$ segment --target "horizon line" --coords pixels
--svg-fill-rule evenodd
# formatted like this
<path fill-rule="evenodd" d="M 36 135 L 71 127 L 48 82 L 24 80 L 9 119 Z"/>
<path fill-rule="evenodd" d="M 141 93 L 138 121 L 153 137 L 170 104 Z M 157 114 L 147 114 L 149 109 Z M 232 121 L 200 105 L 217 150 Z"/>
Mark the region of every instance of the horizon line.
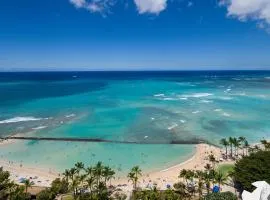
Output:
<path fill-rule="evenodd" d="M 99 70 L 96 69 L 92 70 L 88 69 L 86 70 L 82 70 L 78 69 L 80 70 L 13 70 L 7 71 L 9 70 L 3 70 L 5 71 L 0 70 L 0 73 L 29 73 L 34 72 L 32 73 L 39 72 L 171 72 L 193 72 L 215 71 L 270 71 L 270 69 L 139 69 L 125 70 L 121 69 Z"/>

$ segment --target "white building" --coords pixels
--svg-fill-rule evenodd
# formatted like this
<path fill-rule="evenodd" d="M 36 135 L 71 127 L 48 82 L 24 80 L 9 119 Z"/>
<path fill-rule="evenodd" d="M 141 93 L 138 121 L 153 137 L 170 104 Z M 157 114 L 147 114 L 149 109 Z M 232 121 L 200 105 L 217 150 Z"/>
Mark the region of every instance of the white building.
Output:
<path fill-rule="evenodd" d="M 242 194 L 242 199 L 245 200 L 270 200 L 270 186 L 267 182 L 263 181 L 258 181 L 251 184 L 257 188 L 251 193 L 247 191 L 244 191 Z"/>

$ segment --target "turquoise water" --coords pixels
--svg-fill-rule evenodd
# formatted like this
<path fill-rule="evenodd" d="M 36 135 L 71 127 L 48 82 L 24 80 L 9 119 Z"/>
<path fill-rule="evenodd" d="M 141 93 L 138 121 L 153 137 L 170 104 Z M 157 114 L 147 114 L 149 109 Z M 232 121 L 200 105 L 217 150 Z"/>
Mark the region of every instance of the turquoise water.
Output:
<path fill-rule="evenodd" d="M 79 137 L 121 141 L 128 141 L 147 144 L 84 143 L 32 141 L 22 141 L 6 146 L 0 146 L 0 154 L 1 158 L 24 163 L 30 165 L 45 166 L 62 170 L 73 165 L 76 161 L 82 161 L 87 164 L 94 163 L 100 160 L 112 166 L 121 173 L 138 164 L 146 171 L 152 169 L 162 169 L 183 161 L 194 153 L 194 145 L 177 144 L 171 145 L 172 141 L 180 143 L 202 140 L 215 144 L 223 137 L 236 136 L 244 136 L 252 143 L 264 137 L 269 139 L 270 131 L 270 72 L 247 72 L 243 71 L 233 72 L 212 72 L 106 72 L 30 73 L 0 74 L 0 90 L 1 94 L 0 119 L 0 135 L 5 136 L 18 133 L 25 135 L 36 135 L 40 137 Z"/>

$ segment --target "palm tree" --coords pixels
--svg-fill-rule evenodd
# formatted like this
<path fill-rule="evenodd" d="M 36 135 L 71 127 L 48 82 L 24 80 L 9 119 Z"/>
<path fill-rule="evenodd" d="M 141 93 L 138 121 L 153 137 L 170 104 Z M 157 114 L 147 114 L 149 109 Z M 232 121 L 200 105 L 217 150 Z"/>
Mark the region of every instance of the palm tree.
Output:
<path fill-rule="evenodd" d="M 140 166 L 135 166 L 130 170 L 134 173 L 135 179 L 135 190 L 137 187 L 137 182 L 140 176 L 142 176 L 142 170 L 138 167 Z"/>
<path fill-rule="evenodd" d="M 213 178 L 214 171 L 210 164 L 206 164 L 205 167 L 204 165 L 205 171 L 203 175 L 203 179 L 205 183 L 207 191 L 207 194 L 211 193 L 210 192 L 211 181 Z"/>
<path fill-rule="evenodd" d="M 194 176 L 198 179 L 197 190 L 199 195 L 199 199 L 201 199 L 201 195 L 202 197 L 204 182 L 203 184 L 204 173 L 202 171 L 198 170 L 197 170 L 195 175 L 197 176 Z"/>
<path fill-rule="evenodd" d="M 207 192 L 208 195 L 210 192 L 211 177 L 210 172 L 205 172 L 204 175 L 204 181 L 206 186 Z"/>
<path fill-rule="evenodd" d="M 240 142 L 243 152 L 242 151 L 242 156 L 244 156 L 244 150 L 245 150 L 244 146 L 246 139 L 245 137 L 241 136 L 239 137 L 238 138 L 239 143 Z"/>
<path fill-rule="evenodd" d="M 81 174 L 83 175 L 79 175 L 78 178 L 80 185 L 82 185 L 83 184 L 85 179 L 86 179 L 87 175 L 85 174 Z"/>
<path fill-rule="evenodd" d="M 198 184 L 197 189 L 199 197 L 199 199 L 201 199 L 203 192 L 204 185 L 203 181 L 199 181 Z"/>
<path fill-rule="evenodd" d="M 185 180 L 188 193 L 190 193 L 190 195 L 194 194 L 195 190 L 195 186 L 192 184 L 190 184 L 193 180 L 194 177 L 196 177 L 196 175 L 194 171 L 192 170 L 187 170 L 183 169 L 182 171 L 181 169 L 179 176 L 177 177 L 182 178 Z"/>
<path fill-rule="evenodd" d="M 74 177 L 77 172 L 76 168 L 71 168 L 69 171 L 69 175 L 71 179 L 72 182 L 74 179 Z"/>
<path fill-rule="evenodd" d="M 248 153 L 248 149 L 250 145 L 249 144 L 247 140 L 245 140 L 243 146 L 243 147 L 246 151 L 246 156 Z M 243 155 L 245 154 L 244 152 Z"/>
<path fill-rule="evenodd" d="M 219 171 L 215 173 L 215 177 L 214 178 L 217 183 L 218 183 L 219 187 L 225 183 L 227 179 L 227 177 L 220 171 Z"/>
<path fill-rule="evenodd" d="M 180 172 L 179 176 L 177 177 L 182 178 L 183 178 L 183 179 L 186 183 L 187 184 L 186 176 L 187 174 L 187 170 L 186 169 L 182 169 Z"/>
<path fill-rule="evenodd" d="M 85 170 L 86 174 L 90 176 L 92 176 L 94 172 L 94 171 L 93 167 L 89 166 L 91 167 L 87 167 Z"/>
<path fill-rule="evenodd" d="M 241 136 L 239 138 L 238 136 L 238 140 L 241 142 L 243 142 L 247 139 L 245 137 Z"/>
<path fill-rule="evenodd" d="M 268 140 L 263 139 L 262 141 L 261 139 L 261 145 L 262 143 L 266 151 L 270 150 L 270 142 L 266 141 Z"/>
<path fill-rule="evenodd" d="M 68 169 L 66 169 L 63 174 L 64 175 L 67 182 L 69 182 L 70 172 Z"/>
<path fill-rule="evenodd" d="M 217 161 L 214 155 L 212 154 L 209 155 L 209 160 L 212 164 L 212 167 L 215 168 L 215 164 Z"/>
<path fill-rule="evenodd" d="M 229 146 L 229 142 L 224 138 L 220 140 L 220 144 L 224 146 L 226 150 L 226 160 L 228 156 L 227 153 L 227 147 Z"/>
<path fill-rule="evenodd" d="M 86 181 L 88 185 L 88 187 L 90 190 L 90 195 L 92 195 L 93 185 L 95 181 L 94 170 L 94 168 L 90 166 L 91 167 L 87 167 L 85 170 L 87 177 Z"/>
<path fill-rule="evenodd" d="M 138 167 L 140 166 L 135 166 L 135 168 L 134 166 L 128 174 L 129 181 L 130 179 L 133 183 L 133 185 L 135 192 L 137 189 L 137 183 L 140 175 L 141 177 L 142 175 L 142 170 Z"/>
<path fill-rule="evenodd" d="M 89 189 L 90 189 L 90 194 L 91 198 L 89 199 L 93 199 L 92 198 L 93 187 L 95 182 L 95 178 L 92 176 L 91 176 L 87 179 L 86 180 L 87 184 Z"/>
<path fill-rule="evenodd" d="M 257 152 L 260 150 L 260 147 L 257 145 L 254 146 L 254 151 Z"/>
<path fill-rule="evenodd" d="M 184 183 L 180 182 L 176 183 L 173 185 L 173 186 L 177 193 L 180 194 L 181 198 L 182 197 L 186 196 L 186 185 Z"/>
<path fill-rule="evenodd" d="M 104 178 L 105 185 L 108 185 L 105 183 L 108 183 L 106 182 L 113 178 L 115 173 L 110 167 L 106 166 L 105 166 L 103 170 L 103 174 L 102 175 Z"/>
<path fill-rule="evenodd" d="M 97 185 L 99 185 L 101 178 L 101 177 L 103 173 L 104 165 L 103 167 L 102 162 L 99 161 L 96 165 L 93 170 L 94 170 L 94 176 L 95 176 L 97 181 Z"/>
<path fill-rule="evenodd" d="M 193 170 L 187 170 L 186 177 L 186 179 L 190 181 L 191 182 L 192 182 L 194 177 L 195 177 L 195 174 Z"/>
<path fill-rule="evenodd" d="M 81 162 L 77 162 L 75 165 L 75 167 L 77 171 L 78 175 L 83 168 L 84 170 L 84 164 Z"/>
<path fill-rule="evenodd" d="M 238 156 L 238 150 L 241 145 L 240 141 L 236 138 L 233 138 L 234 141 L 233 144 L 235 148 L 235 157 Z"/>
<path fill-rule="evenodd" d="M 99 198 L 96 198 L 102 200 L 104 199 L 108 199 L 108 191 L 106 186 L 104 182 L 100 182 L 100 183 L 96 185 L 96 190 L 98 191 L 97 196 Z"/>
<path fill-rule="evenodd" d="M 234 156 L 237 156 L 238 154 L 238 148 L 240 145 L 240 143 L 238 139 L 234 137 L 235 138 L 231 138 L 230 136 L 229 140 L 231 145 L 231 157 L 232 155 L 232 145 L 234 148 Z"/>
<path fill-rule="evenodd" d="M 212 168 L 210 164 L 206 164 L 204 167 L 207 172 L 209 173 Z"/>
<path fill-rule="evenodd" d="M 32 186 L 33 185 L 32 181 L 31 183 L 29 179 L 26 179 L 24 183 L 25 189 L 25 193 L 29 192 L 28 191 L 28 188 Z"/>
<path fill-rule="evenodd" d="M 228 141 L 230 146 L 230 155 L 232 159 L 233 153 L 233 147 L 234 139 L 231 137 L 230 136 Z"/>
<path fill-rule="evenodd" d="M 135 173 L 131 171 L 131 172 L 128 173 L 127 178 L 128 176 L 128 181 L 132 181 L 133 185 L 133 189 L 136 190 L 136 185 L 137 179 L 136 181 Z"/>
<path fill-rule="evenodd" d="M 76 177 L 72 179 L 71 186 L 71 190 L 72 188 L 74 199 L 77 193 L 77 189 L 80 182 L 78 178 L 79 177 Z"/>
<path fill-rule="evenodd" d="M 260 143 L 264 145 L 267 144 L 267 140 L 263 139 L 259 142 L 262 142 Z"/>

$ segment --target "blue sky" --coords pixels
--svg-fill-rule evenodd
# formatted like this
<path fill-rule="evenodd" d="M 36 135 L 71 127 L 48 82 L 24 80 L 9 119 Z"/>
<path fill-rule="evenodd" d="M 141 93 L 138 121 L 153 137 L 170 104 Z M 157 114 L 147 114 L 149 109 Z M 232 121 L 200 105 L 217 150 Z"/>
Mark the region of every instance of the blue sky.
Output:
<path fill-rule="evenodd" d="M 23 0 L 1 0 L 0 5 L 0 71 L 29 70 L 116 70 L 175 69 L 180 70 L 209 69 L 270 69 L 270 0 Z"/>

